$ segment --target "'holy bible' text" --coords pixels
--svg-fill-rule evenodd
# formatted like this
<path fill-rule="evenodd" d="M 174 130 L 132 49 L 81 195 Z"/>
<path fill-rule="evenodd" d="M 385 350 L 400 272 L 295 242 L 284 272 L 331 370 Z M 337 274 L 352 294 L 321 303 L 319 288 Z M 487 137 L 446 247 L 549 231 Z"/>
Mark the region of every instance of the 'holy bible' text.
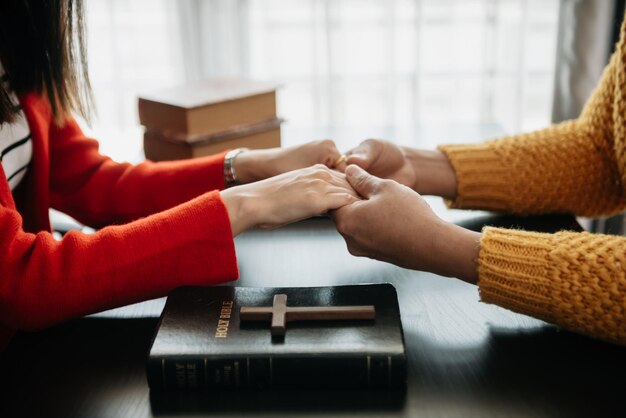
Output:
<path fill-rule="evenodd" d="M 218 321 L 215 334 L 215 338 L 227 338 L 231 315 L 232 313 L 233 300 L 225 300 L 222 304 Z"/>

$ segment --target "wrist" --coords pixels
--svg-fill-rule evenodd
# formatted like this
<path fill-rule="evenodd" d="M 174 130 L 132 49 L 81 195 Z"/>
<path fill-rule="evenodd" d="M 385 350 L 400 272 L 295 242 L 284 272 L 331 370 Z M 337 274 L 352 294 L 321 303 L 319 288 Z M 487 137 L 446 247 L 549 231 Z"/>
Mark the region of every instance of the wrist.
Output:
<path fill-rule="evenodd" d="M 268 178 L 273 176 L 270 168 L 272 167 L 271 154 L 272 154 L 270 150 L 248 150 L 240 154 L 237 157 L 233 162 L 240 184 L 245 184 L 254 182 Z"/>
<path fill-rule="evenodd" d="M 471 284 L 477 284 L 478 280 L 478 259 L 480 248 L 481 233 L 469 230 L 461 227 L 457 225 L 443 222 L 436 236 L 435 249 L 434 254 L 438 254 L 438 270 L 434 272 L 444 276 L 455 277 Z"/>
<path fill-rule="evenodd" d="M 236 164 L 237 159 L 239 155 L 249 150 L 246 148 L 238 148 L 229 151 L 225 154 L 224 161 L 223 169 L 224 179 L 224 184 L 225 188 L 232 187 L 241 184 L 240 175 L 237 169 Z"/>
<path fill-rule="evenodd" d="M 251 203 L 252 196 L 246 193 L 245 186 L 239 186 L 221 191 L 220 194 L 223 202 L 226 207 L 231 225 L 231 229 L 234 237 L 243 232 L 257 225 L 256 216 L 254 209 L 255 205 Z"/>
<path fill-rule="evenodd" d="M 425 150 L 403 147 L 406 157 L 411 163 L 416 174 L 416 182 L 413 186 L 414 190 L 423 195 L 433 195 L 451 199 L 456 198 L 456 175 L 450 161 L 444 153 L 438 150 Z"/>

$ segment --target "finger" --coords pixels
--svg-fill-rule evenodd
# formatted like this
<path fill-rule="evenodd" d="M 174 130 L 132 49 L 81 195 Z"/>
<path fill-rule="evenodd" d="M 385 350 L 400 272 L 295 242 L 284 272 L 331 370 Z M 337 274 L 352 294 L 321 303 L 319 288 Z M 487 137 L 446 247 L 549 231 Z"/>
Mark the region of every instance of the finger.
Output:
<path fill-rule="evenodd" d="M 346 154 L 341 154 L 335 159 L 329 167 L 330 168 L 334 169 L 334 170 L 342 172 L 345 171 L 346 166 L 345 162 L 347 157 Z"/>
<path fill-rule="evenodd" d="M 351 150 L 347 152 L 346 165 L 350 165 L 353 164 L 358 166 L 367 170 L 371 165 L 375 157 L 374 146 L 374 141 L 370 140 L 366 140 Z"/>
<path fill-rule="evenodd" d="M 343 191 L 353 195 L 356 197 L 359 197 L 359 195 L 348 181 L 345 175 L 341 173 L 334 171 L 329 181 L 327 182 L 331 185 L 338 188 Z"/>
<path fill-rule="evenodd" d="M 344 162 L 342 162 L 342 163 L 335 167 L 335 170 L 340 171 L 338 172 L 344 173 L 347 166 L 348 165 Z"/>
<path fill-rule="evenodd" d="M 324 208 L 322 213 L 325 213 L 329 211 L 338 209 L 351 204 L 355 202 L 361 200 L 353 195 L 344 191 L 337 191 L 326 194 L 324 201 Z"/>
<path fill-rule="evenodd" d="M 346 205 L 339 208 L 329 211 L 329 214 L 332 220 L 336 223 L 340 221 L 344 215 L 345 210 L 348 205 Z"/>
<path fill-rule="evenodd" d="M 329 214 L 336 225 L 338 231 L 343 235 L 345 231 L 345 225 L 346 221 L 350 219 L 354 216 L 354 212 L 357 208 L 364 201 L 357 200 L 348 204 L 333 210 L 329 210 Z"/>
<path fill-rule="evenodd" d="M 369 198 L 371 194 L 375 191 L 376 187 L 381 180 L 376 177 L 371 175 L 361 168 L 355 165 L 349 165 L 346 169 L 346 178 L 347 180 L 357 193 L 364 197 Z"/>
<path fill-rule="evenodd" d="M 329 184 L 325 186 L 324 191 L 324 195 L 327 195 L 336 193 L 340 193 L 347 194 L 353 197 L 357 200 L 361 200 L 360 196 L 345 179 L 344 182 L 340 184 Z"/>
<path fill-rule="evenodd" d="M 323 141 L 324 151 L 323 161 L 320 162 L 325 165 L 329 168 L 333 169 L 340 162 L 338 162 L 342 155 L 335 145 L 334 141 L 328 139 Z"/>
<path fill-rule="evenodd" d="M 342 154 L 340 158 L 336 161 L 334 166 L 333 169 L 341 173 L 344 173 L 347 166 L 346 161 L 348 157 L 346 154 Z"/>

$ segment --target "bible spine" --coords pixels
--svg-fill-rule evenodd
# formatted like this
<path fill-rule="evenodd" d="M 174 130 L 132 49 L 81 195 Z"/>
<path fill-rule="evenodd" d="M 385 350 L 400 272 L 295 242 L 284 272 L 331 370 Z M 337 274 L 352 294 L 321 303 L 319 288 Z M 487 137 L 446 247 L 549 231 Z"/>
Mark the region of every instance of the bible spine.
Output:
<path fill-rule="evenodd" d="M 286 388 L 394 388 L 404 386 L 406 379 L 405 359 L 401 356 L 386 356 L 377 354 L 354 357 L 256 357 L 224 358 L 150 358 L 147 370 L 149 386 L 155 390 L 178 390 Z"/>

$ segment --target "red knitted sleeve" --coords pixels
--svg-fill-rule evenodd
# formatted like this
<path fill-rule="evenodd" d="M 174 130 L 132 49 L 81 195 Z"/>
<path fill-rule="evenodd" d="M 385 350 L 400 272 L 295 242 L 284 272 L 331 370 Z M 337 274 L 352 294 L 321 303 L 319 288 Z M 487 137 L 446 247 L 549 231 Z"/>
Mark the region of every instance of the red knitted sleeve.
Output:
<path fill-rule="evenodd" d="M 237 278 L 238 274 L 234 246 L 227 212 L 217 192 L 211 192 L 168 210 L 124 225 L 107 227 L 93 234 L 69 233 L 60 241 L 56 241 L 48 231 L 34 234 L 24 232 L 21 227 L 22 221 L 16 210 L 0 206 L 0 318 L 0 323 L 11 329 L 36 329 L 86 314 L 134 302 L 164 295 L 175 287 L 183 285 L 209 285 Z"/>
<path fill-rule="evenodd" d="M 117 163 L 98 153 L 98 144 L 95 140 L 86 138 L 75 121 L 70 119 L 62 128 L 51 125 L 49 138 L 51 205 L 55 208 L 74 217 L 85 224 L 97 227 L 134 220 L 167 209 L 196 197 L 206 191 L 223 189 L 223 167 L 224 153 L 209 157 L 189 160 L 157 163 L 147 161 L 137 165 L 125 163 Z"/>

